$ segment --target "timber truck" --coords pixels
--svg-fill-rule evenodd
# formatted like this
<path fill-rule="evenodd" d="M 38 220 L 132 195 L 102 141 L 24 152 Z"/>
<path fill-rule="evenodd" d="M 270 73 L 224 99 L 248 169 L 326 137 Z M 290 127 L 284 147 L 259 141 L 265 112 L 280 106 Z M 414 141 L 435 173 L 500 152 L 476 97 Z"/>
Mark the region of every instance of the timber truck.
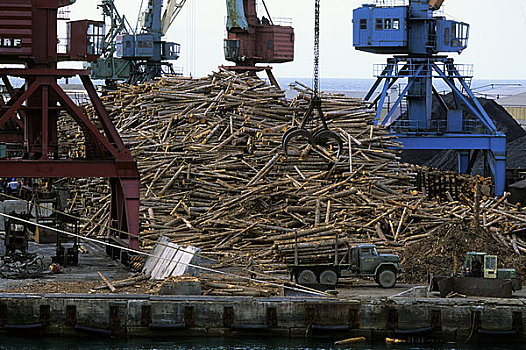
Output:
<path fill-rule="evenodd" d="M 389 254 L 378 254 L 375 244 L 362 244 L 354 247 L 348 247 L 344 257 L 340 260 L 338 256 L 338 246 L 335 247 L 335 256 L 334 263 L 330 264 L 306 264 L 299 262 L 297 244 L 295 251 L 295 261 L 294 265 L 290 266 L 291 276 L 298 284 L 309 286 L 319 285 L 328 286 L 334 286 L 338 283 L 338 279 L 342 277 L 374 277 L 375 282 L 384 288 L 392 288 L 396 283 L 398 274 L 402 271 L 400 264 L 400 256 Z"/>

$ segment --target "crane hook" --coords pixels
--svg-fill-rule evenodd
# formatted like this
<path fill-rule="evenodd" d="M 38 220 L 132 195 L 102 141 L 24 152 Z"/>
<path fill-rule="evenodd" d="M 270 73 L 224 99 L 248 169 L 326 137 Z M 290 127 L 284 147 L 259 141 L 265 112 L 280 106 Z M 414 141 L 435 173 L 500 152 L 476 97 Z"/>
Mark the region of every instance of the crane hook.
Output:
<path fill-rule="evenodd" d="M 343 142 L 340 136 L 336 132 L 329 129 L 321 107 L 321 98 L 316 94 L 312 99 L 308 109 L 305 114 L 299 127 L 293 127 L 286 131 L 282 137 L 282 146 L 285 154 L 289 156 L 289 145 L 291 141 L 298 138 L 305 138 L 310 145 L 317 145 L 328 148 L 335 147 L 335 157 L 339 158 L 343 149 Z M 323 127 L 313 133 L 306 129 L 306 125 L 309 119 L 312 117 L 314 110 L 318 110 L 318 117 L 321 119 Z"/>
<path fill-rule="evenodd" d="M 343 142 L 341 138 L 336 132 L 329 130 L 321 107 L 322 103 L 320 96 L 318 95 L 319 87 L 319 36 L 320 0 L 315 0 L 315 12 L 314 35 L 314 93 L 307 111 L 304 115 L 301 123 L 299 127 L 294 127 L 286 131 L 282 138 L 282 146 L 285 154 L 289 156 L 289 145 L 292 140 L 298 138 L 303 138 L 307 139 L 308 143 L 312 145 L 317 145 L 329 148 L 336 147 L 335 154 L 336 158 L 340 157 L 343 146 Z M 322 122 L 323 128 L 317 131 L 313 134 L 305 128 L 306 123 L 311 117 L 315 109 L 318 111 L 318 115 Z M 329 143 L 335 141 L 335 145 Z"/>

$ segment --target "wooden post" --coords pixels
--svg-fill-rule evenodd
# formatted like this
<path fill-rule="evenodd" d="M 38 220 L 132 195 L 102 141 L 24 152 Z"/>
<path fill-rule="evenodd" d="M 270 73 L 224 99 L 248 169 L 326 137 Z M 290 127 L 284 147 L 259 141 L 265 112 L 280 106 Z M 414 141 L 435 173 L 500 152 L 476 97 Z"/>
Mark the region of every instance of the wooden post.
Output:
<path fill-rule="evenodd" d="M 295 235 L 295 239 L 294 256 L 294 262 L 295 266 L 297 266 L 299 265 L 298 248 L 298 236 L 297 231 L 296 229 L 294 233 Z"/>
<path fill-rule="evenodd" d="M 338 252 L 339 248 L 339 234 L 338 230 L 336 230 L 335 237 L 335 258 L 334 265 L 337 266 L 338 266 L 339 262 Z"/>

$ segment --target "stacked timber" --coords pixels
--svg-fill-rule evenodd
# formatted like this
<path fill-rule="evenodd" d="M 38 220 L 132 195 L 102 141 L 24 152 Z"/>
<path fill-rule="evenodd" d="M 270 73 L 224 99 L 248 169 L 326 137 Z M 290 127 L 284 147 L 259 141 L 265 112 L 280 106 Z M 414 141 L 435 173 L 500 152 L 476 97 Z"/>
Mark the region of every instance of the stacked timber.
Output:
<path fill-rule="evenodd" d="M 469 194 L 473 195 L 475 192 L 475 187 L 479 184 L 481 193 L 481 199 L 486 200 L 493 195 L 493 182 L 491 178 L 487 178 L 480 176 L 472 176 L 451 171 L 414 165 L 413 170 L 416 174 L 416 189 L 422 192 L 430 199 L 437 199 L 441 201 L 452 201 L 461 200 L 463 195 Z"/>
<path fill-rule="evenodd" d="M 472 181 L 474 191 L 459 193 L 459 199 L 447 196 L 440 203 L 415 190 L 417 168 L 399 163 L 398 155 L 401 144 L 383 128 L 373 125 L 374 114 L 362 100 L 336 95 L 322 95 L 322 104 L 330 129 L 339 132 L 345 146 L 340 158 L 336 159 L 332 150 L 319 146 L 299 145 L 292 156 L 284 156 L 281 145 L 282 134 L 293 125 L 298 125 L 312 98 L 311 92 L 304 88 L 295 100 L 285 100 L 283 92 L 249 76 L 220 71 L 202 79 L 168 78 L 140 86 L 124 86 L 105 97 L 104 102 L 125 143 L 133 150 L 142 178 L 141 209 L 141 242 L 144 249 L 150 249 L 161 234 L 179 244 L 200 247 L 203 255 L 219 262 L 219 266 L 245 266 L 253 258 L 258 272 L 284 269 L 285 265 L 292 263 L 297 240 L 299 257 L 313 262 L 334 261 L 334 245 L 338 241 L 339 255 L 344 253 L 347 246 L 362 243 L 376 243 L 381 251 L 403 253 L 407 247 L 447 231 L 453 226 L 468 223 L 471 231 L 488 233 L 490 238 L 510 247 L 517 255 L 526 252 L 526 239 L 522 236 L 526 219 L 526 211 L 489 196 L 481 196 L 481 188 L 488 180 Z M 99 206 L 88 210 L 84 233 L 101 234 L 99 223 L 108 212 Z M 79 191 L 95 201 L 107 201 L 107 192 L 99 192 L 100 182 L 94 180 L 92 189 L 89 183 L 79 185 Z M 73 144 L 70 153 L 82 154 L 82 148 Z M 306 127 L 313 130 L 321 126 L 316 119 Z M 74 135 L 79 130 L 69 129 Z"/>

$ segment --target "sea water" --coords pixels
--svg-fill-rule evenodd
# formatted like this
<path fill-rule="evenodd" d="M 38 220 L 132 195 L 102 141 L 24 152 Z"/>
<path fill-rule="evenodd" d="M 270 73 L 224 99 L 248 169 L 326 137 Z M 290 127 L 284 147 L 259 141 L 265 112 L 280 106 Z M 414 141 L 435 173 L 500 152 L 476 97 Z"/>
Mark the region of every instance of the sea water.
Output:
<path fill-rule="evenodd" d="M 342 346 L 334 346 L 334 340 L 318 340 L 267 338 L 184 338 L 165 339 L 161 341 L 150 339 L 134 339 L 130 340 L 114 339 L 76 338 L 38 338 L 16 337 L 2 337 L 0 344 L 0 349 L 19 350 L 39 349 L 50 350 L 78 350 L 82 349 L 91 350 L 102 349 L 121 350 L 236 350 L 331 350 L 351 349 L 358 350 L 382 350 L 386 349 L 395 350 L 489 350 L 524 349 L 526 346 L 514 344 L 513 342 L 492 344 L 484 343 L 473 344 L 457 343 L 431 344 L 418 345 L 408 344 L 387 344 L 383 343 L 361 344 Z"/>
<path fill-rule="evenodd" d="M 320 90 L 332 92 L 333 91 L 361 91 L 366 92 L 371 88 L 375 81 L 375 79 L 342 78 L 322 78 L 320 81 Z M 472 80 L 471 85 L 472 90 L 479 94 L 483 94 L 490 91 L 493 88 L 499 87 L 501 89 L 507 86 L 511 89 L 520 85 L 526 88 L 526 80 L 522 80 L 474 79 Z M 290 84 L 295 82 L 299 82 L 312 88 L 313 82 L 312 78 L 277 78 L 278 82 L 282 89 L 287 89 Z M 439 79 L 435 79 L 434 84 L 438 92 L 450 91 L 447 85 Z M 405 84 L 404 80 L 399 82 Z M 513 93 L 512 89 L 509 93 Z M 265 75 L 261 74 L 262 78 Z"/>

